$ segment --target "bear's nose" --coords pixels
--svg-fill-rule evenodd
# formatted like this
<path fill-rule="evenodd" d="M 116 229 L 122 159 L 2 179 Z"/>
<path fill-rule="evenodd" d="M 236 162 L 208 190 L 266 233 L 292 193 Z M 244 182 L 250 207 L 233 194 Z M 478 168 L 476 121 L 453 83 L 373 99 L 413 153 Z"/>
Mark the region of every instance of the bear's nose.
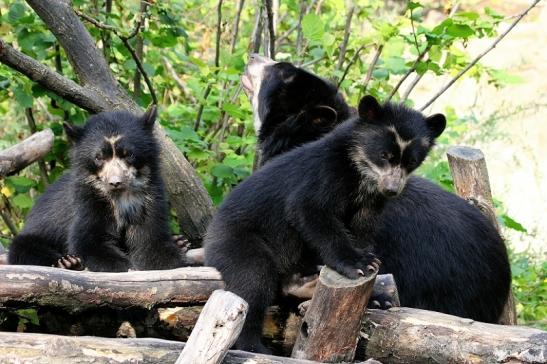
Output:
<path fill-rule="evenodd" d="M 122 184 L 122 180 L 120 176 L 113 176 L 108 180 L 109 185 L 115 188 L 117 188 L 121 186 Z"/>

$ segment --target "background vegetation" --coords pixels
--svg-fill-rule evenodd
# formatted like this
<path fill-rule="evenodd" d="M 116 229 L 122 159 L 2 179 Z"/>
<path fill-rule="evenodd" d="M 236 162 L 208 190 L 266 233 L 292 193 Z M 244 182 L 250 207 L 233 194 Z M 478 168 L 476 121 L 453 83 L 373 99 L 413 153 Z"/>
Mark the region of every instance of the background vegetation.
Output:
<path fill-rule="evenodd" d="M 74 0 L 73 5 L 86 20 L 86 24 L 105 55 L 115 75 L 141 106 L 147 107 L 156 97 L 161 108 L 161 123 L 198 172 L 214 202 L 218 204 L 232 187 L 251 173 L 255 154 L 255 140 L 250 105 L 239 84 L 248 54 L 262 45 L 259 52 L 268 53 L 268 32 L 257 32 L 257 17 L 268 17 L 261 1 L 175 0 L 142 2 L 138 1 L 94 1 Z M 383 100 L 391 98 L 414 106 L 412 91 L 426 73 L 438 76 L 454 75 L 468 65 L 471 59 L 465 46 L 475 38 L 495 38 L 499 24 L 507 18 L 488 7 L 476 12 L 467 2 L 441 7 L 430 1 L 419 2 L 363 0 L 351 2 L 340 0 L 282 0 L 276 16 L 275 58 L 298 64 L 337 83 L 353 106 L 363 94 L 372 94 Z M 54 147 L 42 163 L 30 167 L 20 174 L 0 181 L 0 202 L 3 218 L 0 222 L 0 240 L 7 246 L 12 235 L 22 227 L 24 217 L 39 194 L 68 167 L 67 148 L 61 125 L 64 120 L 79 124 L 84 122 L 87 116 L 85 112 L 2 65 L 0 69 L 0 150 L 29 135 L 33 129 L 52 128 L 56 136 Z M 62 49 L 35 13 L 21 0 L 1 0 L 0 5 L 0 37 L 24 53 L 70 77 L 74 77 Z M 513 274 L 520 322 L 546 327 L 547 264 L 525 254 L 512 254 Z M 481 133 L 470 136 L 468 132 L 474 121 L 451 108 L 444 111 L 448 118 L 448 128 L 439 141 L 439 147 L 418 172 L 451 190 L 452 182 L 444 154 L 447 146 L 466 138 L 471 141 L 493 135 L 486 130 L 495 130 L 495 119 Z M 464 76 L 486 80 L 499 88 L 525 81 L 506 72 L 477 64 Z M 523 226 L 506 215 L 500 202 L 500 221 L 508 228 L 526 232 Z M 135 52 L 152 84 L 153 92 L 147 85 L 131 52 Z M 145 21 L 137 32 L 133 32 L 142 15 Z"/>

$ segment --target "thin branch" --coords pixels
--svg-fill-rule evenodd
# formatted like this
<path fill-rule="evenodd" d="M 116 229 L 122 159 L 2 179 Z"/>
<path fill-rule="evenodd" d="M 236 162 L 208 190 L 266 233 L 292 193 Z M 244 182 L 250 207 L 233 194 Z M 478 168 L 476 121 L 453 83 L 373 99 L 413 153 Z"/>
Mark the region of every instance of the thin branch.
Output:
<path fill-rule="evenodd" d="M 422 78 L 423 77 L 425 73 L 421 73 L 423 74 L 416 74 L 413 80 L 403 94 L 401 98 L 401 102 L 405 102 L 408 98 L 411 92 L 416 86 Z"/>
<path fill-rule="evenodd" d="M 398 82 L 394 88 L 393 88 L 386 101 L 390 101 L 392 98 L 396 93 L 405 80 L 416 70 L 417 66 L 422 60 L 427 53 L 428 53 L 431 48 L 431 44 L 428 44 L 424 50 L 420 53 L 419 52 L 418 56 L 411 67 L 406 73 Z"/>
<path fill-rule="evenodd" d="M 63 75 L 63 70 L 61 56 L 61 51 L 60 46 L 58 42 L 55 42 L 54 51 L 55 49 L 55 68 L 57 72 L 61 75 Z M 51 106 L 57 109 L 61 109 L 63 112 L 63 119 L 66 121 L 70 120 L 69 119 L 69 112 L 61 107 L 62 106 L 58 105 L 55 99 L 51 99 Z"/>
<path fill-rule="evenodd" d="M 296 46 L 296 55 L 299 63 L 301 62 L 302 58 L 301 56 L 302 52 L 302 47 L 304 39 L 303 38 L 302 21 L 305 16 L 311 9 L 310 7 L 306 7 L 305 1 L 301 0 L 300 7 L 300 11 L 299 15 L 297 31 Z M 316 2 L 314 1 L 311 3 L 313 4 Z"/>
<path fill-rule="evenodd" d="M 219 0 L 217 4 L 217 23 L 216 30 L 217 30 L 215 46 L 215 55 L 214 64 L 216 68 L 213 74 L 217 75 L 219 71 L 220 63 L 219 65 L 220 57 L 220 45 L 222 29 L 222 8 L 223 0 Z M 194 125 L 194 130 L 196 131 L 199 129 L 203 112 L 205 105 L 207 99 L 212 90 L 212 84 L 208 83 L 203 96 L 203 100 L 199 107 Z"/>
<path fill-rule="evenodd" d="M 324 55 L 320 57 L 309 61 L 301 64 L 300 67 L 305 68 L 315 64 L 325 59 L 327 57 Z"/>
<path fill-rule="evenodd" d="M 251 37 L 251 42 L 249 46 L 251 53 L 258 53 L 260 49 L 261 45 L 261 37 L 263 29 L 262 18 L 262 14 L 263 10 L 262 6 L 258 6 L 256 11 L 255 22 Z"/>
<path fill-rule="evenodd" d="M 143 66 L 141 61 L 137 53 L 133 48 L 129 42 L 129 40 L 137 34 L 140 29 L 142 23 L 144 18 L 141 12 L 141 15 L 133 31 L 127 36 L 121 34 L 117 28 L 103 23 L 75 9 L 74 11 L 77 15 L 101 29 L 108 30 L 118 36 L 126 48 L 130 53 L 139 71 L 143 77 L 146 83 L 154 104 L 158 104 L 158 100 L 154 89 L 151 81 Z M 147 4 L 143 2 L 145 4 L 144 7 L 146 9 Z"/>
<path fill-rule="evenodd" d="M 372 44 L 366 44 L 368 45 L 363 45 L 357 49 L 354 55 L 350 61 L 347 65 L 342 76 L 339 81 L 337 85 L 337 88 L 339 88 L 342 83 L 347 75 L 351 66 L 356 62 L 358 58 L 361 51 L 367 47 L 368 47 Z"/>
<path fill-rule="evenodd" d="M 102 34 L 103 52 L 104 56 L 107 61 L 107 63 L 110 63 L 110 33 L 106 31 L 103 31 Z M 112 0 L 105 0 L 105 15 L 108 19 L 112 11 Z"/>
<path fill-rule="evenodd" d="M 170 61 L 165 57 L 162 57 L 162 59 L 166 67 L 166 68 L 175 82 L 179 87 L 183 93 L 185 97 L 195 102 L 195 98 L 192 96 L 191 92 L 188 88 L 184 81 L 180 78 Z"/>
<path fill-rule="evenodd" d="M 518 24 L 523 17 L 527 15 L 529 11 L 537 5 L 541 0 L 534 0 L 532 4 L 515 18 L 514 22 L 501 34 L 500 34 L 490 46 L 482 52 L 474 59 L 463 69 L 442 88 L 423 106 L 419 109 L 422 111 L 428 107 L 449 88 L 464 74 L 476 64 L 483 57 L 493 49 L 494 49 L 499 42 Z"/>
<path fill-rule="evenodd" d="M 52 91 L 61 97 L 89 111 L 94 112 L 102 111 L 108 108 L 106 101 L 98 94 L 81 86 L 32 58 L 16 50 L 5 42 L 4 40 L 0 39 L 0 62 L 21 73 L 42 86 Z"/>
<path fill-rule="evenodd" d="M 135 51 L 131 46 L 128 39 L 122 38 L 121 39 L 125 47 L 127 48 L 135 62 L 138 69 L 142 75 L 146 83 L 154 104 L 158 105 L 158 100 L 154 89 L 152 83 L 143 66 L 141 61 Z"/>
<path fill-rule="evenodd" d="M 419 55 L 420 51 L 414 24 L 413 16 L 413 12 L 411 7 L 410 12 L 410 17 L 412 32 L 416 49 L 416 50 Z"/>
<path fill-rule="evenodd" d="M 3 205 L 2 205 L 0 209 L 0 215 L 13 236 L 16 236 L 18 232 L 16 227 L 11 218 L 7 210 L 8 209 L 5 209 Z"/>
<path fill-rule="evenodd" d="M 355 9 L 355 7 L 350 0 L 351 5 L 349 6 L 348 13 L 346 19 L 344 34 L 343 40 L 340 46 L 338 62 L 336 66 L 336 70 L 341 70 L 345 60 L 345 56 L 351 28 L 351 23 Z M 338 84 L 340 84 L 343 80 L 344 75 L 341 79 Z"/>
<path fill-rule="evenodd" d="M 236 15 L 234 20 L 234 24 L 233 33 L 230 49 L 230 52 L 233 54 L 235 50 L 237 42 L 239 30 L 239 26 L 241 15 L 244 5 L 245 0 L 240 0 L 239 3 Z"/>
<path fill-rule="evenodd" d="M 44 185 L 44 186 L 48 186 L 50 182 L 49 183 L 49 179 L 46 165 L 43 158 L 40 158 L 37 162 L 39 167 L 40 175 L 41 178 Z M 31 132 L 33 134 L 37 132 L 37 129 L 35 119 L 33 113 L 32 108 L 25 108 L 25 113 L 28 125 Z"/>
<path fill-rule="evenodd" d="M 268 41 L 269 57 L 273 60 L 275 60 L 275 30 L 274 15 L 272 7 L 272 0 L 263 0 L 263 6 L 265 7 L 267 19 L 268 37 Z"/>
<path fill-rule="evenodd" d="M 373 59 L 368 69 L 366 77 L 364 83 L 364 91 L 362 92 L 365 92 L 372 77 L 372 74 L 375 67 L 383 50 L 384 45 L 382 44 L 380 45 L 379 45 L 373 57 Z"/>

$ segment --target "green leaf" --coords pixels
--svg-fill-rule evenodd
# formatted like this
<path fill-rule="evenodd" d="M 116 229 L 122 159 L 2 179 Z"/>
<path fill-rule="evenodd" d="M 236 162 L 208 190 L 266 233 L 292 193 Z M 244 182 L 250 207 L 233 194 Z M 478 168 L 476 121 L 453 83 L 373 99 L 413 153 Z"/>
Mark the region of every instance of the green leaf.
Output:
<path fill-rule="evenodd" d="M 417 8 L 423 7 L 420 3 L 416 2 L 409 1 L 407 8 L 410 10 L 413 10 Z"/>
<path fill-rule="evenodd" d="M 10 9 L 8 13 L 8 17 L 9 21 L 13 23 L 17 23 L 17 21 L 25 15 L 25 7 L 22 3 L 16 2 L 10 6 Z"/>
<path fill-rule="evenodd" d="M 19 85 L 13 91 L 15 98 L 20 105 L 24 108 L 28 108 L 33 106 L 33 97 L 26 92 L 23 88 L 23 87 Z"/>
<path fill-rule="evenodd" d="M 231 116 L 237 118 L 241 120 L 243 120 L 247 117 L 247 113 L 240 109 L 241 108 L 237 105 L 232 104 L 228 103 L 226 103 L 222 105 L 222 109 Z"/>
<path fill-rule="evenodd" d="M 24 194 L 18 194 L 12 199 L 12 203 L 16 206 L 23 209 L 32 207 L 33 205 L 33 201 L 28 195 Z"/>
<path fill-rule="evenodd" d="M 309 40 L 313 42 L 321 42 L 323 38 L 324 32 L 324 25 L 320 17 L 313 13 L 305 15 L 302 21 L 302 30 L 305 37 Z"/>
<path fill-rule="evenodd" d="M 470 27 L 468 25 L 462 24 L 451 24 L 451 25 L 447 27 L 447 33 L 452 36 L 454 37 L 461 38 L 467 38 L 473 35 L 474 35 L 474 30 Z"/>
<path fill-rule="evenodd" d="M 384 59 L 384 62 L 383 67 L 387 69 L 390 73 L 395 74 L 400 74 L 405 72 L 406 68 L 406 64 L 405 59 L 399 56 L 395 56 Z"/>
<path fill-rule="evenodd" d="M 527 233 L 528 232 L 526 228 L 521 224 L 505 214 L 504 214 L 500 216 L 499 217 L 503 225 L 508 228 L 521 232 Z"/>
<path fill-rule="evenodd" d="M 218 178 L 229 178 L 233 176 L 233 168 L 222 164 L 216 164 L 218 165 L 213 166 L 211 170 L 212 175 Z"/>

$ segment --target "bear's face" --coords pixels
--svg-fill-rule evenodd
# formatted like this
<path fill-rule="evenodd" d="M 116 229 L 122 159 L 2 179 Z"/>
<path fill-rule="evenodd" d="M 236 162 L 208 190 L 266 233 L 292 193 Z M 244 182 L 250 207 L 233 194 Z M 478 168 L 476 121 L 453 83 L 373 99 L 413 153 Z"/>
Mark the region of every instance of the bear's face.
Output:
<path fill-rule="evenodd" d="M 152 129 L 156 115 L 155 107 L 140 118 L 124 112 L 115 112 L 98 114 L 91 117 L 83 128 L 65 123 L 65 129 L 68 136 L 74 143 L 71 153 L 71 161 L 82 181 L 106 197 L 119 197 L 143 190 L 148 184 L 151 171 L 151 165 L 155 164 L 157 159 L 157 148 L 152 133 Z"/>
<path fill-rule="evenodd" d="M 251 100 L 253 111 L 255 131 L 260 141 L 264 140 L 272 134 L 275 129 L 288 121 L 295 121 L 307 130 L 306 141 L 311 141 L 316 139 L 333 128 L 337 122 L 345 120 L 349 116 L 350 110 L 343 97 L 333 84 L 287 62 L 275 62 L 268 58 L 252 54 L 242 77 L 242 85 Z M 329 117 L 307 117 L 311 115 L 326 115 L 328 113 Z M 330 117 L 332 111 L 335 115 L 334 119 Z"/>
<path fill-rule="evenodd" d="M 350 157 L 363 179 L 369 193 L 378 192 L 387 197 L 397 196 L 404 189 L 408 175 L 421 164 L 434 144 L 435 140 L 444 130 L 446 123 L 445 116 L 438 114 L 425 118 L 421 113 L 400 105 L 388 104 L 381 106 L 373 96 L 364 96 L 359 105 L 359 120 L 360 126 L 355 135 L 350 152 Z"/>

